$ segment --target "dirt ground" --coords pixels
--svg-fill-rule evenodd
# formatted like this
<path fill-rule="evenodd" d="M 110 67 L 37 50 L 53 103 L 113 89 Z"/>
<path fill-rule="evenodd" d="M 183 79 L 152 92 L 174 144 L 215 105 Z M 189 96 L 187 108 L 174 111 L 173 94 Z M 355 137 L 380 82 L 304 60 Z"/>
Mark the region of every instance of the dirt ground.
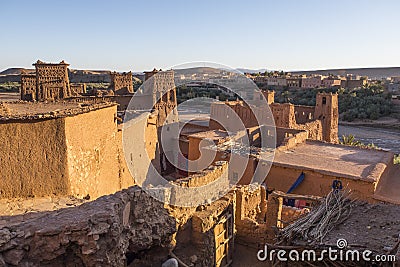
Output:
<path fill-rule="evenodd" d="M 236 243 L 235 244 L 232 267 L 269 267 L 273 265 L 267 261 L 263 262 L 257 259 L 257 255 L 258 249 L 240 244 Z"/>
<path fill-rule="evenodd" d="M 400 238 L 400 206 L 380 203 L 376 204 L 358 203 L 352 210 L 351 216 L 343 223 L 335 228 L 324 240 L 324 244 L 336 244 L 337 240 L 340 238 L 346 239 L 349 246 L 360 247 L 382 254 L 387 253 L 387 249 L 394 246 Z"/>

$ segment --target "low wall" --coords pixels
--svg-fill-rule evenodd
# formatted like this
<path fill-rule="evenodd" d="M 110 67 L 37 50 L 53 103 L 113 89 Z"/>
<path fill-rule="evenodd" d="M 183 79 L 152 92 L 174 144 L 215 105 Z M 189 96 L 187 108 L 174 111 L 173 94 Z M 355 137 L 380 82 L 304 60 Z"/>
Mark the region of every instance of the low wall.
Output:
<path fill-rule="evenodd" d="M 283 227 L 285 227 L 293 222 L 302 216 L 302 215 L 307 213 L 307 210 L 305 209 L 301 209 L 293 207 L 283 205 L 282 207 L 281 216 L 281 220 Z"/>
<path fill-rule="evenodd" d="M 278 128 L 277 126 L 276 130 L 277 140 L 277 149 L 284 150 L 290 149 L 300 143 L 304 143 L 308 137 L 309 135 L 307 131 L 304 131 L 295 129 L 283 128 Z"/>
<path fill-rule="evenodd" d="M 267 216 L 267 209 L 266 192 L 264 187 L 251 184 L 251 185 L 240 187 L 236 190 L 236 206 L 235 219 L 237 232 L 236 237 L 237 242 L 251 246 L 256 247 L 267 242 L 271 241 L 274 236 L 273 230 L 268 223 L 265 222 L 269 220 Z"/>
<path fill-rule="evenodd" d="M 296 128 L 296 129 L 301 130 L 306 130 L 308 133 L 308 139 L 315 140 L 323 140 L 323 132 L 322 123 L 320 120 L 317 120 L 303 124 L 298 124 Z"/>
<path fill-rule="evenodd" d="M 230 188 L 228 177 L 228 164 L 224 161 L 219 161 L 214 163 L 207 169 L 198 174 L 194 174 L 186 178 L 178 180 L 172 183 L 180 186 L 171 187 L 170 198 L 170 203 L 180 206 L 192 206 L 196 204 L 210 203 L 216 200 L 221 196 L 225 195 Z"/>
<path fill-rule="evenodd" d="M 283 141 L 281 145 L 278 149 L 281 150 L 285 150 L 293 148 L 297 146 L 298 144 L 303 143 L 308 139 L 308 132 L 304 131 L 302 131 L 290 136 L 286 137 Z"/>
<path fill-rule="evenodd" d="M 218 179 L 222 176 L 224 175 L 224 173 L 227 169 L 228 163 L 225 161 L 218 161 L 210 165 L 206 170 L 192 174 L 186 178 L 182 178 L 176 181 L 176 182 L 180 184 L 180 186 L 187 187 L 198 187 L 206 185 Z"/>

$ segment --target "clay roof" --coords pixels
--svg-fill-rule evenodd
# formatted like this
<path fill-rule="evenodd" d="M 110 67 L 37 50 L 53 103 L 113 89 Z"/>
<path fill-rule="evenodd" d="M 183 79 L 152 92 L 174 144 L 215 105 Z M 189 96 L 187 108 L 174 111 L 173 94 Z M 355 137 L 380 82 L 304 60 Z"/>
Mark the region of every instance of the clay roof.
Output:
<path fill-rule="evenodd" d="M 276 151 L 274 161 L 274 165 L 283 167 L 296 168 L 304 170 L 313 170 L 323 174 L 331 175 L 339 177 L 362 180 L 370 182 L 374 182 L 378 181 L 386 167 L 393 159 L 393 154 L 385 151 L 372 149 L 366 149 L 355 147 L 327 143 L 316 141 L 307 141 L 306 143 L 300 144 L 292 149 L 284 151 Z"/>
<path fill-rule="evenodd" d="M 90 111 L 113 106 L 117 105 L 116 103 L 103 101 L 98 103 L 88 102 L 61 101 L 59 102 L 32 102 L 16 101 L 14 102 L 6 102 L 0 103 L 0 121 L 24 120 L 45 119 L 57 118 L 64 117 L 73 116 L 79 114 L 90 112 Z"/>
<path fill-rule="evenodd" d="M 188 135 L 191 137 L 203 139 L 210 139 L 214 140 L 223 139 L 227 139 L 229 136 L 227 132 L 226 131 L 216 130 L 212 130 L 208 131 L 204 131 Z"/>

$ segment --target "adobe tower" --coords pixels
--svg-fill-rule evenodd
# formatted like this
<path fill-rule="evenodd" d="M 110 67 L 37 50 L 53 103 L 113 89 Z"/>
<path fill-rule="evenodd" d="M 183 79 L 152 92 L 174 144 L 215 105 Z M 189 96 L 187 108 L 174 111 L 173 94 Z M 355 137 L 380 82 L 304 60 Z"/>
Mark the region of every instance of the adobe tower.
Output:
<path fill-rule="evenodd" d="M 338 120 L 339 116 L 338 107 L 338 95 L 330 93 L 318 93 L 316 97 L 316 105 L 315 109 L 314 118 L 321 120 L 322 124 L 323 140 L 327 142 L 334 143 L 338 143 Z"/>

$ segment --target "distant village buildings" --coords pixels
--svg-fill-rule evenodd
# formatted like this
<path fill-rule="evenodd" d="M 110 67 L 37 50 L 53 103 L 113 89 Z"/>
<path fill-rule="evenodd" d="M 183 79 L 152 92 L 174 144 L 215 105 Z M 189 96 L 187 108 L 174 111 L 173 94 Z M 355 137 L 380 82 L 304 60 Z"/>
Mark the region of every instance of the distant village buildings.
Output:
<path fill-rule="evenodd" d="M 249 76 L 255 83 L 262 87 L 264 86 L 293 88 L 304 89 L 327 88 L 340 87 L 345 88 L 352 89 L 365 86 L 368 82 L 368 77 L 364 77 L 349 75 L 345 77 L 343 76 L 337 76 L 331 75 L 327 76 L 321 75 L 298 75 L 284 74 L 274 73 L 274 76 L 256 75 L 257 76 L 249 75 Z"/>

